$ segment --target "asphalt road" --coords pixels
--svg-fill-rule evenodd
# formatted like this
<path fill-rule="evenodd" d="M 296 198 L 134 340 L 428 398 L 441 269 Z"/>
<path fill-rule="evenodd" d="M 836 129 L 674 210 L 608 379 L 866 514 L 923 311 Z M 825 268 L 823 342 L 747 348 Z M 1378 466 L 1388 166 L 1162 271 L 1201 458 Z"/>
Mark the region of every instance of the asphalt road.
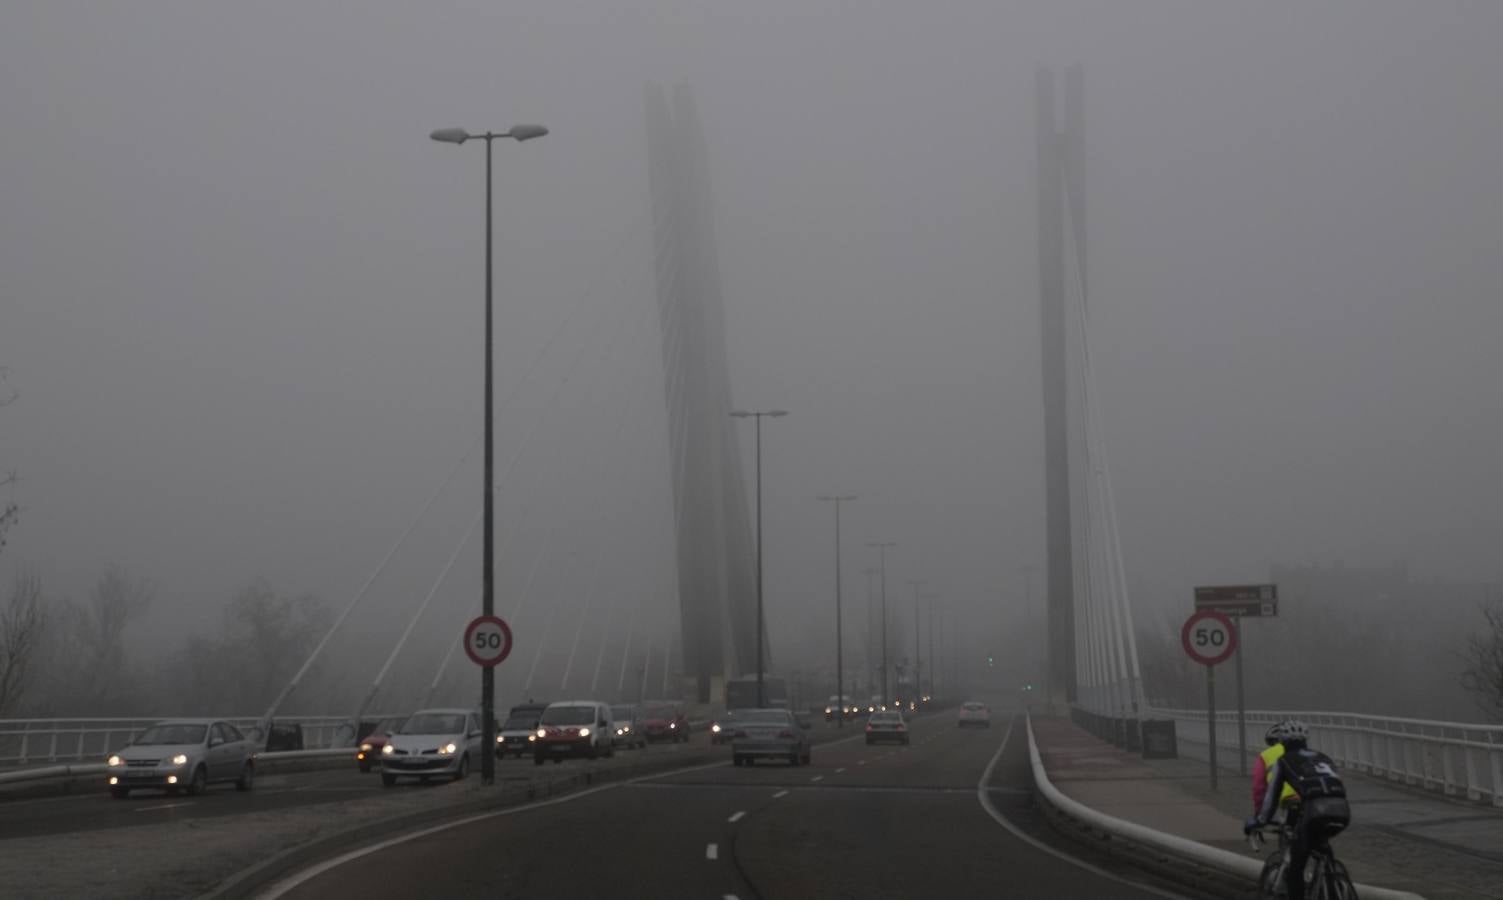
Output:
<path fill-rule="evenodd" d="M 866 746 L 860 735 L 815 747 L 812 765 L 800 768 L 774 762 L 733 768 L 728 752 L 716 762 L 429 829 L 336 857 L 270 888 L 264 897 L 390 896 L 783 898 L 903 898 L 950 895 L 1067 898 L 1144 898 L 1174 894 L 1143 885 L 1147 876 L 1095 858 L 1085 867 L 1062 857 L 1088 852 L 1050 832 L 1033 810 L 1020 725 L 997 758 L 1009 721 L 1003 717 L 989 730 L 957 730 L 952 715 L 943 713 L 913 722 L 911 746 Z M 977 788 L 996 757 L 985 793 L 993 809 L 1030 837 L 1019 837 L 982 805 Z"/>
<path fill-rule="evenodd" d="M 261 774 L 250 792 L 237 792 L 232 784 L 214 784 L 201 796 L 172 795 L 160 790 L 136 790 L 126 799 L 114 799 L 106 792 L 102 775 L 98 791 L 0 802 L 0 844 L 11 838 L 135 827 L 211 817 L 224 817 L 332 803 L 374 795 L 386 790 L 397 795 L 439 790 L 448 782 L 442 780 L 424 784 L 405 778 L 390 790 L 382 788 L 379 772 L 359 773 L 352 756 L 348 766 L 282 774 Z M 619 751 L 612 760 L 571 761 L 558 766 L 535 767 L 530 759 L 511 758 L 497 763 L 497 782 L 526 781 L 573 766 L 604 767 L 623 765 L 646 756 L 693 756 L 695 746 L 708 743 L 703 737 L 686 745 L 656 744 L 643 750 Z M 477 765 L 469 778 L 479 779 Z"/>

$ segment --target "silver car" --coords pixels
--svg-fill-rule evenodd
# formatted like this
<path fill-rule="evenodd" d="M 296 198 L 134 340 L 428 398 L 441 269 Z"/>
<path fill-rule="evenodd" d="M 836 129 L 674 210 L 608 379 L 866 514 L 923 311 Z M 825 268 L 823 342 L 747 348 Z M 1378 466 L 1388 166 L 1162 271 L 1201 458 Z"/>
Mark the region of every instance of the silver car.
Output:
<path fill-rule="evenodd" d="M 220 720 L 208 719 L 178 719 L 164 721 L 149 727 L 107 760 L 108 782 L 112 797 L 125 798 L 136 788 L 166 789 L 171 794 L 184 789 L 190 795 L 200 795 L 211 782 L 233 782 L 239 791 L 250 791 L 254 781 L 255 747 L 236 727 Z"/>
<path fill-rule="evenodd" d="M 425 781 L 434 775 L 460 780 L 468 775 L 472 760 L 480 759 L 482 734 L 477 711 L 462 709 L 430 709 L 416 712 L 395 732 L 391 734 L 381 752 L 382 780 L 386 787 L 394 786 L 399 776 L 413 776 Z"/>
<path fill-rule="evenodd" d="M 774 758 L 787 760 L 792 766 L 805 765 L 811 761 L 812 743 L 809 724 L 786 709 L 749 709 L 737 711 L 732 738 L 733 764 L 751 766 L 757 758 Z"/>

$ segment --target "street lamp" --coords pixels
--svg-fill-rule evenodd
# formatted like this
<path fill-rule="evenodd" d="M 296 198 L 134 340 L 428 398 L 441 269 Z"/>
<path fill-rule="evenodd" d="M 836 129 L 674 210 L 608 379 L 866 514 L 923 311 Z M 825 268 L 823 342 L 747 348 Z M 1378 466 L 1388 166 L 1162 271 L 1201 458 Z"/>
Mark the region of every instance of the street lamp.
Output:
<path fill-rule="evenodd" d="M 914 677 L 913 687 L 916 697 L 922 697 L 920 646 L 920 589 L 926 582 L 920 580 L 908 582 L 914 587 L 915 637 Z"/>
<path fill-rule="evenodd" d="M 439 129 L 430 134 L 431 140 L 460 145 L 471 139 L 484 140 L 486 145 L 485 228 L 485 388 L 484 411 L 484 517 L 482 567 L 482 615 L 494 615 L 494 582 L 493 559 L 494 536 L 493 445 L 493 393 L 492 286 L 493 282 L 492 239 L 492 144 L 498 137 L 522 142 L 548 135 L 548 129 L 539 125 L 516 125 L 506 133 L 471 134 L 460 128 Z M 482 667 L 482 712 L 483 726 L 481 762 L 483 784 L 494 784 L 495 765 L 494 753 L 490 751 L 495 745 L 494 690 L 494 668 Z"/>
<path fill-rule="evenodd" d="M 881 631 L 882 639 L 882 669 L 881 674 L 883 705 L 891 702 L 892 697 L 889 692 L 888 675 L 888 660 L 887 655 L 888 647 L 885 556 L 886 550 L 896 546 L 896 542 L 868 542 L 867 546 L 878 549 L 879 555 L 879 565 L 881 588 L 882 627 Z"/>
<path fill-rule="evenodd" d="M 820 496 L 818 500 L 835 503 L 835 576 L 836 598 L 836 659 L 837 703 L 839 710 L 837 717 L 837 728 L 843 728 L 846 706 L 843 684 L 843 659 L 841 609 L 842 603 L 841 582 L 841 566 L 840 511 L 842 503 L 857 499 L 856 495 L 837 495 L 833 496 Z"/>
<path fill-rule="evenodd" d="M 755 418 L 756 449 L 755 456 L 757 501 L 756 505 L 757 585 L 756 661 L 757 669 L 757 706 L 765 709 L 764 664 L 763 557 L 762 525 L 761 424 L 764 417 L 776 418 L 786 416 L 787 410 L 735 410 L 729 413 L 734 418 Z"/>

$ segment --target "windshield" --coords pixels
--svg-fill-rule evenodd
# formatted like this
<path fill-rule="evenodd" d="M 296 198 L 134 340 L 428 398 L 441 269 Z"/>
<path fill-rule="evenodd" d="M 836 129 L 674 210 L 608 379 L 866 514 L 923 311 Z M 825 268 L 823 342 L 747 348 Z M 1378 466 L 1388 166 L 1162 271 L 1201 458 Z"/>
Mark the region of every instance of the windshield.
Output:
<path fill-rule="evenodd" d="M 631 720 L 633 710 L 631 706 L 613 706 L 611 709 L 613 718 L 617 720 Z"/>
<path fill-rule="evenodd" d="M 595 712 L 594 708 L 586 706 L 564 706 L 560 707 L 551 707 L 544 712 L 540 720 L 541 725 L 582 725 L 591 724 L 594 720 Z"/>
<path fill-rule="evenodd" d="M 197 744 L 204 742 L 207 725 L 198 724 L 175 724 L 173 725 L 158 725 L 150 727 L 135 739 L 132 743 L 136 745 L 164 745 Z"/>
<path fill-rule="evenodd" d="M 507 719 L 501 726 L 502 730 L 528 730 L 534 728 L 538 721 L 537 715 L 529 715 L 527 716 L 514 716 Z"/>
<path fill-rule="evenodd" d="M 897 713 L 884 712 L 880 712 L 870 716 L 869 721 L 876 723 L 888 723 L 901 721 L 901 717 Z"/>
<path fill-rule="evenodd" d="M 412 716 L 402 726 L 399 733 L 413 735 L 442 735 L 462 733 L 465 729 L 465 716 L 460 714 L 436 713 L 426 713 Z"/>
<path fill-rule="evenodd" d="M 406 717 L 391 717 L 380 721 L 372 734 L 390 734 L 400 729 Z"/>
<path fill-rule="evenodd" d="M 978 711 L 984 708 L 984 705 L 978 702 L 967 702 L 963 704 L 963 708 L 969 711 Z"/>
<path fill-rule="evenodd" d="M 643 713 L 644 718 L 651 719 L 672 719 L 677 717 L 677 711 L 675 707 L 663 705 L 645 707 Z"/>

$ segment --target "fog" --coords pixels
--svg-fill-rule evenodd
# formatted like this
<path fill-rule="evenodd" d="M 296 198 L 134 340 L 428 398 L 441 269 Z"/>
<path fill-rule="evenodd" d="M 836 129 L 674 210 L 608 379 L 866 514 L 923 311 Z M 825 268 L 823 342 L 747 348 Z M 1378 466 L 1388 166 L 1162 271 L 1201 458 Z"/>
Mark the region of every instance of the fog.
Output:
<path fill-rule="evenodd" d="M 602 636 L 632 628 L 641 647 L 676 636 L 671 494 L 647 176 L 644 86 L 688 84 L 705 125 L 724 290 L 731 391 L 737 405 L 791 411 L 763 426 L 766 613 L 777 667 L 827 668 L 833 652 L 833 519 L 819 494 L 859 494 L 843 513 L 848 661 L 864 641 L 869 541 L 889 541 L 888 600 L 901 638 L 911 636 L 914 579 L 939 596 L 973 680 L 986 652 L 1023 654 L 1042 625 L 1043 487 L 1033 81 L 1037 65 L 1085 65 L 1090 303 L 1101 416 L 1139 632 L 1176 635 L 1196 584 L 1269 580 L 1276 565 L 1402 569 L 1440 628 L 1399 652 L 1444 661 L 1434 684 L 1455 686 L 1452 657 L 1500 573 L 1503 335 L 1502 6 L 1484 2 L 1343 2 L 1313 8 L 1191 3 L 597 3 L 549 1 L 496 4 L 9 3 L 0 28 L 0 364 L 17 399 L 0 410 L 0 491 L 22 508 L 0 557 L 0 577 L 34 572 L 50 605 L 82 601 L 110 565 L 149 581 L 154 598 L 127 635 L 133 665 L 147 666 L 220 629 L 225 602 L 256 579 L 339 612 L 436 494 L 335 642 L 319 684 L 340 698 L 361 693 L 479 511 L 483 308 L 483 147 L 431 143 L 430 130 L 546 123 L 548 138 L 496 145 L 497 609 L 516 613 L 517 652 L 502 670 L 503 695 L 520 694 L 528 667 L 559 671 L 580 621 L 588 622 L 571 693 L 582 693 Z M 415 703 L 480 592 L 479 535 L 467 542 L 392 677 Z M 1363 625 L 1393 637 L 1415 611 L 1387 607 Z M 1034 567 L 1031 615 L 1024 615 L 1024 567 Z M 1357 647 L 1338 634 L 1327 645 L 1342 660 Z M 601 655 L 612 686 L 621 650 Z M 531 692 L 556 694 L 554 673 Z"/>

